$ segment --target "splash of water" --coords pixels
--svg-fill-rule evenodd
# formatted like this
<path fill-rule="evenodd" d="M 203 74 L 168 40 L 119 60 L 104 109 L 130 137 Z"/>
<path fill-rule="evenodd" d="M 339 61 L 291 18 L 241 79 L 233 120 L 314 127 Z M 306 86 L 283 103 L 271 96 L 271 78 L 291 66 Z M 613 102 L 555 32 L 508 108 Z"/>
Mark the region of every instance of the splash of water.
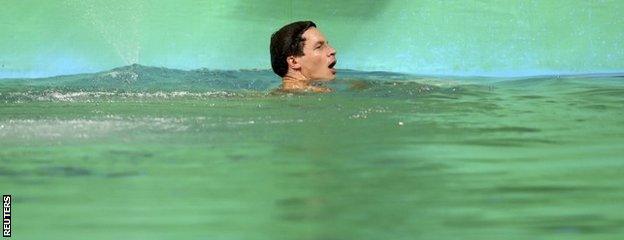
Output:
<path fill-rule="evenodd" d="M 110 45 L 120 59 L 127 65 L 138 63 L 140 59 L 141 45 L 139 40 L 140 34 L 140 28 L 143 17 L 144 7 L 142 1 L 116 2 L 88 0 L 65 0 L 64 3 L 69 10 L 76 12 L 79 19 L 90 26 L 108 45 Z"/>

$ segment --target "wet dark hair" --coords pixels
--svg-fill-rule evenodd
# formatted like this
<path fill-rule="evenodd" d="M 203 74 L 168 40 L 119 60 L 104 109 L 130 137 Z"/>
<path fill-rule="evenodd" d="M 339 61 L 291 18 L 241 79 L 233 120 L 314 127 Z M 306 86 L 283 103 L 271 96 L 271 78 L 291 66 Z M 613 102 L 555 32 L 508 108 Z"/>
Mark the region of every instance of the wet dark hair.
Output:
<path fill-rule="evenodd" d="M 281 77 L 284 77 L 288 71 L 288 65 L 286 58 L 290 56 L 304 56 L 303 50 L 305 39 L 301 35 L 308 29 L 312 27 L 316 27 L 316 24 L 311 21 L 299 21 L 288 24 L 271 35 L 270 50 L 272 70 Z"/>

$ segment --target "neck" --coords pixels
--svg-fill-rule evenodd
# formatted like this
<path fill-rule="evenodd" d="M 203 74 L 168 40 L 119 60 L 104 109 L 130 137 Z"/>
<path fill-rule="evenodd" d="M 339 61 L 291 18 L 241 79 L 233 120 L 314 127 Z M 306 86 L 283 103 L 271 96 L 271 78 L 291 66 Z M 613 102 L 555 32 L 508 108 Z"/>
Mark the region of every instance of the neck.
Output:
<path fill-rule="evenodd" d="M 292 74 L 288 73 L 290 74 L 285 75 L 282 80 L 282 88 L 286 90 L 295 90 L 299 89 L 302 90 L 311 87 L 311 80 L 307 78 L 300 73 L 296 73 Z"/>
<path fill-rule="evenodd" d="M 320 93 L 329 92 L 333 91 L 331 89 L 324 87 L 319 87 L 312 85 L 312 80 L 304 76 L 300 73 L 296 73 L 292 74 L 288 74 L 282 78 L 282 83 L 281 90 L 288 92 L 315 92 Z"/>

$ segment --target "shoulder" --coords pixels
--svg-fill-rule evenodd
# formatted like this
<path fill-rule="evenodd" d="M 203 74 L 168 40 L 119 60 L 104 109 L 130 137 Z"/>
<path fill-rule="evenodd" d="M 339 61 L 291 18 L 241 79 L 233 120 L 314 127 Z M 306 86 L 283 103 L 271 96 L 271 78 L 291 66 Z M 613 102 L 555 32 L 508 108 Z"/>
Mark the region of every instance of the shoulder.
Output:
<path fill-rule="evenodd" d="M 270 95 L 282 95 L 291 94 L 289 95 L 296 94 L 302 94 L 321 93 L 329 93 L 334 91 L 330 88 L 324 87 L 309 87 L 302 89 L 285 89 L 280 87 L 272 90 L 267 94 Z"/>
<path fill-rule="evenodd" d="M 290 94 L 291 96 L 294 92 L 293 91 L 289 91 L 280 87 L 275 89 L 274 89 L 268 92 L 267 95 L 272 96 L 280 96 Z"/>

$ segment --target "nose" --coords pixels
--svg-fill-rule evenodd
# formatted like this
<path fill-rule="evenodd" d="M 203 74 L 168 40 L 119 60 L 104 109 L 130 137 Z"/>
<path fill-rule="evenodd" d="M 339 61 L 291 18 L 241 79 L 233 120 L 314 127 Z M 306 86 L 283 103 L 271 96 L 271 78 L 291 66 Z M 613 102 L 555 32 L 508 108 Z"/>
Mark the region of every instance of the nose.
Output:
<path fill-rule="evenodd" d="M 336 50 L 333 48 L 334 47 L 328 44 L 329 46 L 329 51 L 330 49 L 329 54 L 331 56 L 335 56 L 336 54 Z"/>

